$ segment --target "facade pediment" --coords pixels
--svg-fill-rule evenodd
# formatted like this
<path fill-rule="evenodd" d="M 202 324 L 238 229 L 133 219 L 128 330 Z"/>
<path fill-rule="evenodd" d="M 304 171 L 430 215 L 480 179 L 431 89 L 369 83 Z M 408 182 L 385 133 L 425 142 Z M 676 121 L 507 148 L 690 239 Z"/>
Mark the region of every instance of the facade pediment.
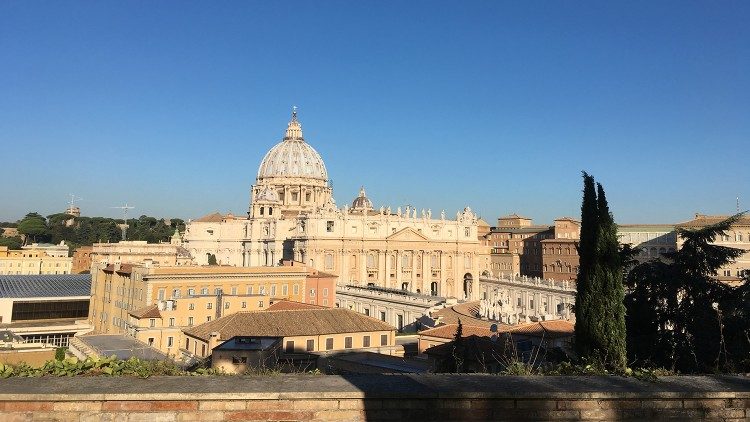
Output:
<path fill-rule="evenodd" d="M 397 232 L 392 234 L 386 238 L 386 240 L 393 241 L 422 241 L 429 240 L 425 235 L 411 228 L 407 227 Z"/>

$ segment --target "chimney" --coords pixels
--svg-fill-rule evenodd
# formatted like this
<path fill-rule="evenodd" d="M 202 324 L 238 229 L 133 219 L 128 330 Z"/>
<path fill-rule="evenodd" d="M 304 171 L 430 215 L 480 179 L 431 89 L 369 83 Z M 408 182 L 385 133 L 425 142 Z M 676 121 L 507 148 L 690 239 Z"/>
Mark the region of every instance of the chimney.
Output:
<path fill-rule="evenodd" d="M 208 349 L 211 351 L 216 347 L 218 346 L 221 340 L 221 337 L 219 332 L 211 332 L 209 335 Z"/>

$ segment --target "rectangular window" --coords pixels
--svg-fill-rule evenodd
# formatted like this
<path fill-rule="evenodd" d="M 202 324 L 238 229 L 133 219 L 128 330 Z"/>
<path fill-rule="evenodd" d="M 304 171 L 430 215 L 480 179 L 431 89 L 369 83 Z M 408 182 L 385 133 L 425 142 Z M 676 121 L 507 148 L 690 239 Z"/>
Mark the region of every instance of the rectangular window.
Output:
<path fill-rule="evenodd" d="M 150 324 L 150 327 L 153 328 L 155 327 L 155 319 L 151 319 L 149 320 Z"/>
<path fill-rule="evenodd" d="M 205 356 L 206 354 L 206 346 L 207 345 L 203 344 L 201 346 L 201 356 Z"/>
<path fill-rule="evenodd" d="M 364 308 L 363 312 L 365 316 L 370 316 L 370 309 L 368 308 Z"/>
<path fill-rule="evenodd" d="M 194 296 L 195 294 L 195 289 L 191 288 L 189 289 L 188 290 L 188 295 L 190 296 Z"/>
<path fill-rule="evenodd" d="M 313 339 L 309 339 L 306 343 L 306 351 L 314 351 L 314 341 Z"/>
<path fill-rule="evenodd" d="M 288 285 L 286 284 L 285 283 L 282 287 L 282 294 L 283 296 L 287 296 L 288 294 Z"/>
<path fill-rule="evenodd" d="M 253 293 L 253 286 L 247 286 L 247 293 L 248 295 L 252 295 Z"/>
<path fill-rule="evenodd" d="M 190 316 L 192 317 L 188 317 L 188 324 L 189 326 L 193 326 L 194 324 L 194 317 Z"/>
<path fill-rule="evenodd" d="M 263 308 L 264 306 L 264 301 L 260 300 L 262 301 L 259 301 L 259 305 L 258 306 L 259 308 Z"/>
<path fill-rule="evenodd" d="M 333 348 L 334 343 L 334 339 L 332 338 L 327 338 L 326 341 L 326 350 L 332 350 Z"/>
<path fill-rule="evenodd" d="M 334 225 L 334 221 L 327 221 L 326 226 L 327 233 L 328 232 L 333 232 Z"/>
<path fill-rule="evenodd" d="M 271 286 L 271 291 L 270 295 L 272 296 L 276 296 L 276 286 L 275 284 Z"/>
<path fill-rule="evenodd" d="M 241 301 L 241 308 L 245 309 L 246 307 L 247 309 L 247 302 L 243 301 L 242 303 Z"/>
<path fill-rule="evenodd" d="M 171 336 L 167 338 L 167 347 L 173 347 L 173 339 L 174 341 L 173 336 L 172 338 Z"/>
<path fill-rule="evenodd" d="M 381 334 L 380 345 L 383 346 L 387 346 L 388 344 L 388 336 L 387 334 L 383 334 L 382 336 Z"/>
<path fill-rule="evenodd" d="M 210 322 L 212 318 L 210 317 L 212 316 L 207 316 L 206 321 L 209 322 Z"/>
<path fill-rule="evenodd" d="M 309 295 L 310 297 L 314 297 L 315 295 L 315 289 L 310 289 L 310 293 Z"/>
<path fill-rule="evenodd" d="M 237 295 L 237 287 L 231 287 L 231 294 L 233 295 Z"/>
<path fill-rule="evenodd" d="M 175 323 L 175 318 L 169 318 L 169 325 L 170 327 L 174 327 Z"/>
<path fill-rule="evenodd" d="M 194 303 L 190 303 L 188 307 L 190 309 L 188 310 L 193 310 L 195 309 L 195 305 Z"/>
<path fill-rule="evenodd" d="M 370 336 L 368 335 L 364 336 L 363 337 L 363 347 L 370 347 Z"/>
<path fill-rule="evenodd" d="M 165 298 L 165 289 L 159 289 L 158 292 L 158 300 L 164 300 Z"/>
<path fill-rule="evenodd" d="M 285 348 L 286 353 L 293 353 L 294 351 L 294 341 L 289 340 L 289 341 L 286 342 L 286 350 Z"/>
<path fill-rule="evenodd" d="M 324 288 L 323 291 L 323 297 L 328 297 L 328 288 Z"/>
<path fill-rule="evenodd" d="M 247 357 L 243 356 L 233 356 L 232 359 L 232 363 L 236 365 L 245 364 L 247 363 Z"/>
<path fill-rule="evenodd" d="M 293 294 L 295 295 L 299 295 L 299 285 L 296 285 L 296 283 L 293 287 Z"/>
<path fill-rule="evenodd" d="M 224 309 L 229 309 L 230 307 L 230 302 L 225 302 L 224 307 Z"/>
<path fill-rule="evenodd" d="M 212 309 L 212 305 L 214 305 L 210 302 L 209 301 L 206 305 L 206 309 Z"/>
<path fill-rule="evenodd" d="M 345 337 L 345 348 L 349 349 L 352 348 L 352 342 L 353 344 L 352 337 Z"/>
<path fill-rule="evenodd" d="M 385 311 L 381 311 L 380 313 L 380 317 L 381 321 L 386 321 L 386 313 Z"/>

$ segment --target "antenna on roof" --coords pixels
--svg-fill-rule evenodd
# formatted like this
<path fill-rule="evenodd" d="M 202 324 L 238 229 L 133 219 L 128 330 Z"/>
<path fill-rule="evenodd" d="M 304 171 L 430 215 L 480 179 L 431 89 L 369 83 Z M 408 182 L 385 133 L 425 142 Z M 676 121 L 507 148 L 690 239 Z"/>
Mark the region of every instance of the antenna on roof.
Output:
<path fill-rule="evenodd" d="M 126 239 L 126 234 L 128 226 L 127 221 L 127 214 L 129 209 L 133 209 L 136 207 L 130 206 L 126 202 L 124 206 L 109 207 L 111 208 L 124 210 L 123 211 L 124 224 L 120 225 L 120 227 L 122 231 L 122 240 L 125 241 Z"/>

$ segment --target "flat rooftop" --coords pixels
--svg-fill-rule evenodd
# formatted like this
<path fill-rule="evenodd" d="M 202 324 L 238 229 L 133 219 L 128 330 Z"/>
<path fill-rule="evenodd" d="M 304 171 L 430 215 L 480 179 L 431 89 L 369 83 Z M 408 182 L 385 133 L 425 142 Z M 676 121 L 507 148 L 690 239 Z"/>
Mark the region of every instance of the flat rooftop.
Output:
<path fill-rule="evenodd" d="M 62 275 L 0 275 L 0 298 L 35 298 L 58 297 L 90 297 L 91 293 L 91 274 L 66 274 Z"/>
<path fill-rule="evenodd" d="M 135 357 L 144 360 L 169 360 L 167 356 L 156 349 L 141 342 L 132 337 L 121 335 L 92 335 L 90 336 L 83 336 L 77 337 L 83 342 L 95 350 L 101 356 L 109 357 L 114 354 L 117 358 L 125 360 L 131 357 Z"/>

